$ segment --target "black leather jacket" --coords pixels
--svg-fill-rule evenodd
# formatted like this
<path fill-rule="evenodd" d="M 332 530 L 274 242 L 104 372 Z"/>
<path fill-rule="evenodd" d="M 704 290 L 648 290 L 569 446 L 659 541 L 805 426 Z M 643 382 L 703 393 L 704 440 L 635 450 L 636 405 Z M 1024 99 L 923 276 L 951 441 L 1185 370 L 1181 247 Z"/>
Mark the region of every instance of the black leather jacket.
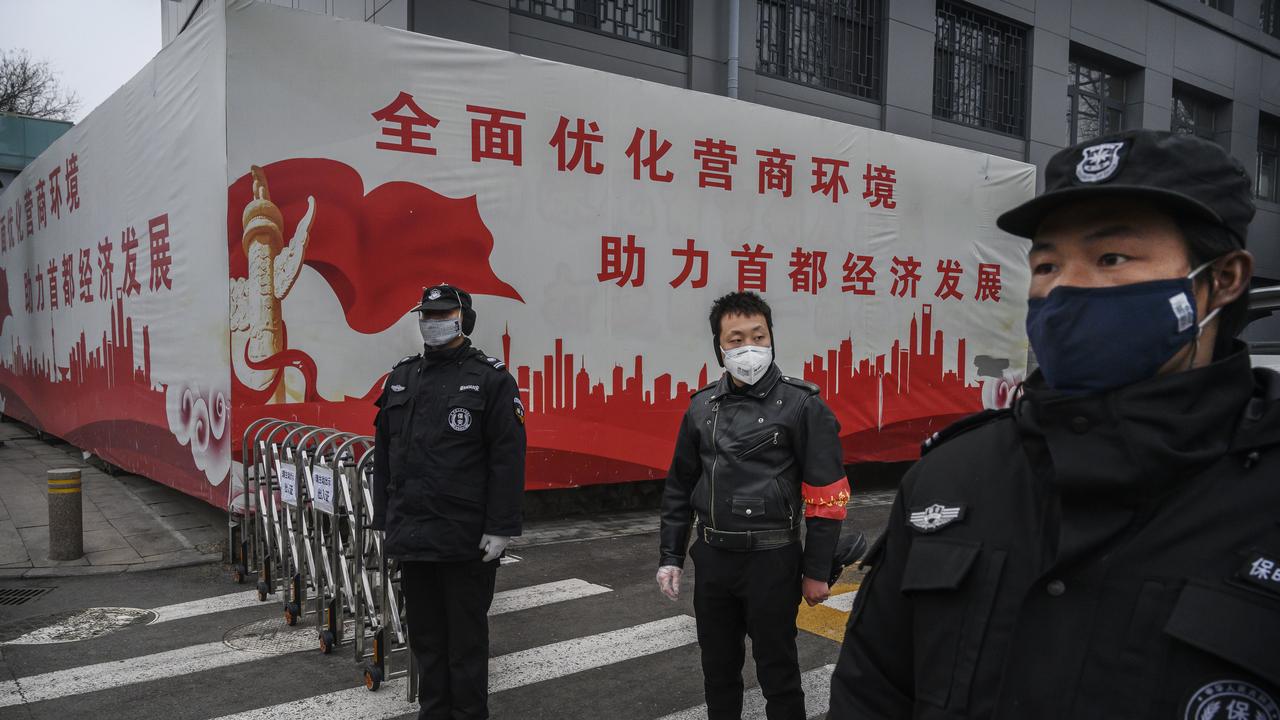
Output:
<path fill-rule="evenodd" d="M 661 523 L 661 565 L 682 566 L 690 534 L 696 523 L 716 531 L 735 532 L 795 529 L 807 515 L 804 575 L 816 579 L 827 579 L 840 530 L 840 520 L 808 514 L 801 483 L 819 489 L 845 480 L 837 419 L 819 396 L 817 386 L 800 379 L 783 376 L 775 364 L 752 386 L 734 391 L 728 374 L 694 394 L 680 427 L 672 464 L 665 484 Z"/>

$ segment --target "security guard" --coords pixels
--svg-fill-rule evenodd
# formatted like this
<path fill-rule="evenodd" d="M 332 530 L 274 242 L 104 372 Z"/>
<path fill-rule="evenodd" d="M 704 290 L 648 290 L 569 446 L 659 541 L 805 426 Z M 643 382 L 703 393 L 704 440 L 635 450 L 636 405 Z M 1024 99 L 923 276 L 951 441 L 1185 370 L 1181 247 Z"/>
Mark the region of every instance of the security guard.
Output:
<path fill-rule="evenodd" d="M 499 559 L 511 538 L 520 535 L 526 444 L 524 412 L 515 381 L 500 360 L 485 355 L 469 343 L 476 318 L 469 293 L 448 285 L 425 288 L 418 311 L 426 353 L 402 359 L 392 370 L 377 401 L 373 529 L 385 531 L 385 554 L 401 562 L 411 648 L 420 667 L 420 718 L 435 720 L 474 720 L 487 718 L 488 611 L 493 597 Z"/>
<path fill-rule="evenodd" d="M 677 599 L 691 528 L 696 538 L 689 552 L 696 565 L 694 604 L 709 720 L 740 720 L 743 701 L 744 636 L 749 634 L 769 720 L 804 720 L 806 716 L 796 648 L 796 609 L 802 596 L 811 606 L 825 600 L 849 490 L 842 462 L 838 423 L 812 383 L 784 375 L 773 362 L 773 333 L 770 307 L 755 293 L 732 293 L 715 300 L 710 315 L 713 348 L 726 373 L 719 381 L 696 392 L 681 424 L 662 502 L 659 588 L 673 600 Z M 800 546 L 800 518 L 806 520 L 806 545 Z"/>
<path fill-rule="evenodd" d="M 960 422 L 926 444 L 925 455 L 904 478 L 885 533 L 868 558 L 872 568 L 856 599 L 832 685 L 829 719 L 903 718 L 1280 720 L 1280 375 L 1252 367 L 1245 346 L 1234 338 L 1244 324 L 1252 258 L 1243 248 L 1254 209 L 1247 172 L 1215 144 L 1195 137 L 1143 130 L 1106 136 L 1060 151 L 1046 165 L 1046 192 L 999 217 L 997 225 L 1008 232 L 1033 239 L 1027 333 L 1040 365 L 1009 410 L 990 411 Z"/>

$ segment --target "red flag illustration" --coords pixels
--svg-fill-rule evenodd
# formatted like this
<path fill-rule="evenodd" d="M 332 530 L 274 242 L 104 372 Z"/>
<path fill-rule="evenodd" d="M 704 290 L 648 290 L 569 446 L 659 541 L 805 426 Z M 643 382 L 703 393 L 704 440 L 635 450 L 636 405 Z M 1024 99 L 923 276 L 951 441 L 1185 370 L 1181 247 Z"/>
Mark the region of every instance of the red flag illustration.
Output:
<path fill-rule="evenodd" d="M 471 292 L 523 300 L 513 287 L 496 276 L 489 262 L 495 241 L 479 215 L 476 197 L 449 198 L 411 182 L 387 182 L 365 194 L 361 176 L 347 164 L 328 159 L 302 158 L 279 161 L 262 167 L 273 201 L 283 215 L 284 235 L 290 238 L 307 209 L 307 197 L 314 197 L 316 209 L 303 262 L 321 274 L 340 300 L 350 328 L 369 335 L 389 328 L 420 300 L 421 287 L 447 281 Z M 253 176 L 248 172 L 233 183 L 228 190 L 228 231 L 231 278 L 246 278 L 249 268 L 242 242 L 242 212 L 252 198 Z"/>

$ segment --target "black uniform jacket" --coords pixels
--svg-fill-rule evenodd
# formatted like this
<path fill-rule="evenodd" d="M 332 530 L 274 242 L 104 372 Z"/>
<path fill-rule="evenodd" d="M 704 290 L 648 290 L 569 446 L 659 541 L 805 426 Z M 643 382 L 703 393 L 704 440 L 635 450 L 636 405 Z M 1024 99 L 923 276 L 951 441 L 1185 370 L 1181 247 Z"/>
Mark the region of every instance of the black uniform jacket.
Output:
<path fill-rule="evenodd" d="M 784 377 L 775 364 L 746 392 L 731 392 L 729 375 L 693 394 L 678 433 L 672 464 L 665 484 L 661 514 L 660 565 L 682 566 L 693 521 L 716 530 L 735 532 L 797 528 L 802 518 L 807 517 L 804 575 L 816 579 L 828 578 L 840 530 L 840 520 L 807 513 L 801 484 L 821 489 L 841 483 L 845 491 L 837 509 L 842 518 L 847 487 L 836 418 L 819 396 L 817 386 L 796 378 Z"/>
<path fill-rule="evenodd" d="M 1229 720 L 1280 719 L 1280 574 L 1270 568 L 1280 567 L 1280 374 L 1250 368 L 1248 355 L 1239 351 L 1204 368 L 1154 378 L 1105 394 L 1070 396 L 1047 390 L 1035 374 L 1012 411 L 989 412 L 946 433 L 906 475 L 891 513 L 888 528 L 869 556 L 870 572 L 855 601 L 833 681 L 829 719 L 921 718 Z"/>
<path fill-rule="evenodd" d="M 488 357 L 467 342 L 461 347 L 403 359 L 391 372 L 377 403 L 373 492 L 373 529 L 385 530 L 385 552 L 400 560 L 461 561 L 481 557 L 480 535 L 520 536 L 521 532 L 521 500 L 523 495 L 526 441 L 523 410 L 515 381 L 500 360 Z"/>

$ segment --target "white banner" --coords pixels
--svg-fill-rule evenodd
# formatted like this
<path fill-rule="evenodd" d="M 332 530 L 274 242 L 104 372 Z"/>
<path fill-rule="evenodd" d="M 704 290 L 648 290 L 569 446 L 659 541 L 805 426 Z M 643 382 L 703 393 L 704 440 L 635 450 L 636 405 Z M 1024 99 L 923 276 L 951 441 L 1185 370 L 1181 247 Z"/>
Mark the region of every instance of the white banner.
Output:
<path fill-rule="evenodd" d="M 995 229 L 994 217 L 1033 194 L 1034 169 L 1025 164 L 738 101 L 450 41 L 241 0 L 204 14 L 131 81 L 33 163 L 0 197 L 0 286 L 0 410 L 138 472 L 217 503 L 240 433 L 256 418 L 274 416 L 368 434 L 382 380 L 396 360 L 421 348 L 412 308 L 423 286 L 448 281 L 472 292 L 479 317 L 474 343 L 505 361 L 520 385 L 529 435 L 529 487 L 546 488 L 662 477 L 689 393 L 719 376 L 706 317 L 713 298 L 733 290 L 757 290 L 774 308 L 775 344 L 782 371 L 816 382 L 840 419 L 847 462 L 910 459 L 922 438 L 962 415 L 999 402 L 1025 367 L 1026 244 Z"/>
<path fill-rule="evenodd" d="M 222 15 L 208 13 L 125 85 L 30 164 L 0 196 L 0 380 L 0 411 L 134 471 L 211 501 L 225 501 L 225 489 L 218 491 L 230 468 L 230 396 L 227 344 L 227 258 L 221 220 L 225 215 L 225 29 Z"/>
<path fill-rule="evenodd" d="M 415 318 L 407 313 L 424 286 L 448 280 L 474 293 L 479 317 L 475 343 L 507 362 L 519 382 L 528 413 L 531 488 L 661 477 L 690 391 L 718 376 L 706 315 L 713 298 L 737 289 L 760 291 L 774 309 L 778 361 L 783 370 L 816 382 L 839 414 L 848 461 L 913 458 L 921 439 L 957 417 L 982 408 L 982 395 L 1025 368 L 1026 244 L 995 229 L 994 217 L 1034 193 L 1033 166 L 719 97 L 435 38 L 247 3 L 229 10 L 228 172 L 236 425 L 286 410 L 301 419 L 367 433 L 381 379 L 397 359 L 420 350 Z M 283 219 L 279 228 L 260 230 L 273 212 Z"/>

